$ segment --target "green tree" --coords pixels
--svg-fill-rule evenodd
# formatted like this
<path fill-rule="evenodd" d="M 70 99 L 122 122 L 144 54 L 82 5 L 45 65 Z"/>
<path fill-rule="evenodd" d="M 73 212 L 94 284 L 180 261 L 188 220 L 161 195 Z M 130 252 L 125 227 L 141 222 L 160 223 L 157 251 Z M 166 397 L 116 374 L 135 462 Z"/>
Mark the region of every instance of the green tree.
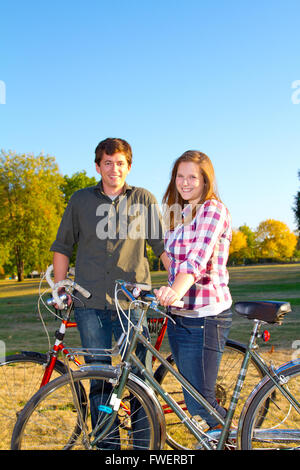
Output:
<path fill-rule="evenodd" d="M 67 204 L 72 194 L 81 189 L 91 186 L 95 186 L 98 182 L 95 177 L 87 177 L 85 169 L 79 172 L 75 172 L 72 176 L 64 175 L 62 183 L 60 187 L 61 191 L 63 192 L 64 196 L 65 205 Z M 73 266 L 76 260 L 77 246 L 74 246 L 73 253 L 70 259 L 70 265 Z"/>
<path fill-rule="evenodd" d="M 255 232 L 251 230 L 252 229 L 245 224 L 239 227 L 239 231 L 243 233 L 246 237 L 247 242 L 246 247 L 241 250 L 241 256 L 243 256 L 244 260 L 247 261 L 253 261 L 257 260 L 258 255 L 257 252 L 257 247 L 256 234 Z"/>
<path fill-rule="evenodd" d="M 22 282 L 24 275 L 24 269 L 34 269 L 43 270 L 52 258 L 49 248 L 55 237 L 64 207 L 63 195 L 60 189 L 63 181 L 54 158 L 50 156 L 18 154 L 11 152 L 6 153 L 2 150 L 0 156 L 0 196 L 1 200 L 0 213 L 1 226 L 0 233 L 1 245 L 6 248 L 1 252 L 6 254 L 6 261 L 15 267 L 18 275 L 18 280 Z"/>
<path fill-rule="evenodd" d="M 293 209 L 295 216 L 296 221 L 299 232 L 300 230 L 300 190 L 299 190 L 296 195 L 294 199 L 294 204 Z M 300 169 L 298 172 L 298 177 L 300 181 Z"/>
<path fill-rule="evenodd" d="M 89 186 L 93 186 L 97 184 L 97 181 L 95 177 L 88 177 L 85 170 L 75 173 L 71 176 L 65 175 L 63 181 L 61 185 L 61 189 L 64 195 L 65 201 L 67 203 L 74 192 L 78 190 Z"/>

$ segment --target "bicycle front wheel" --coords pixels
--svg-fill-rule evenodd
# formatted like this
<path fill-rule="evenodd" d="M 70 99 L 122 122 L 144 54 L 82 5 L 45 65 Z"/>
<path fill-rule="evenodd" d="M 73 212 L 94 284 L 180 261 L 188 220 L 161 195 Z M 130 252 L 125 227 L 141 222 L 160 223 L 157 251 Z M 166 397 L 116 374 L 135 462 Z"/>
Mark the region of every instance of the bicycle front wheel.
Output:
<path fill-rule="evenodd" d="M 286 382 L 284 386 L 289 392 L 298 402 L 298 409 L 296 409 L 278 389 L 270 378 L 251 396 L 247 405 L 246 403 L 246 412 L 244 413 L 243 422 L 241 433 L 241 446 L 242 450 L 281 450 L 285 449 L 300 450 L 300 415 L 299 411 L 300 391 L 300 364 L 293 365 L 291 362 L 291 366 L 282 367 L 279 373 L 281 381 Z M 262 422 L 259 416 L 264 415 L 264 419 Z M 265 409 L 266 402 L 269 406 Z"/>
<path fill-rule="evenodd" d="M 40 388 L 41 383 L 47 362 L 47 355 L 36 352 L 26 352 L 8 356 L 0 364 L 0 450 L 9 450 L 11 441 L 12 432 L 18 415 L 32 395 Z M 57 378 L 67 372 L 63 363 L 57 360 L 51 379 Z"/>
<path fill-rule="evenodd" d="M 95 416 L 95 400 L 93 404 L 93 426 L 103 428 L 110 417 L 110 408 L 109 403 L 113 389 L 111 383 L 116 377 L 112 371 L 103 371 L 87 370 L 74 372 L 71 380 L 69 373 L 53 381 L 38 391 L 31 399 L 20 414 L 13 432 L 11 450 L 65 450 L 71 448 L 75 450 L 97 450 L 160 449 L 160 426 L 157 420 L 156 409 L 150 398 L 143 388 L 130 377 L 124 389 L 118 414 L 113 424 L 102 440 L 98 440 L 97 444 L 92 448 L 91 444 L 97 434 L 92 428 L 90 407 L 85 397 L 95 398 L 95 389 L 97 393 L 97 408 Z M 108 395 L 107 391 L 108 385 L 111 391 Z M 73 433 L 76 427 L 77 431 L 76 437 Z"/>

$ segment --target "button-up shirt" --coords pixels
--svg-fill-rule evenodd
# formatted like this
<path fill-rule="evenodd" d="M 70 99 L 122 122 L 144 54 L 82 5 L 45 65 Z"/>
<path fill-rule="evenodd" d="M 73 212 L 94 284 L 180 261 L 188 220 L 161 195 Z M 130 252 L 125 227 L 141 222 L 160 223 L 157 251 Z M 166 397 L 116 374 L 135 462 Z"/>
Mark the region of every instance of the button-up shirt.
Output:
<path fill-rule="evenodd" d="M 232 235 L 230 214 L 222 202 L 212 199 L 204 202 L 198 209 L 194 218 L 188 222 L 184 222 L 165 234 L 165 250 L 171 262 L 169 270 L 169 285 L 173 283 L 177 274 L 182 273 L 193 274 L 195 282 L 183 297 L 184 305 L 184 310 L 173 309 L 174 313 L 190 316 L 198 316 L 215 315 L 231 307 L 232 301 L 228 285 L 229 278 L 226 266 L 229 252 L 229 247 Z M 189 205 L 183 210 L 183 222 L 191 218 L 191 206 Z"/>
<path fill-rule="evenodd" d="M 62 253 L 70 258 L 73 252 L 73 248 L 77 243 L 77 248 L 75 272 L 75 281 L 93 295 L 88 299 L 83 298 L 79 293 L 76 294 L 79 299 L 74 305 L 90 308 L 105 309 L 103 308 L 115 309 L 114 296 L 115 280 L 120 279 L 132 282 L 151 284 L 150 270 L 146 250 L 146 241 L 151 246 L 156 256 L 160 256 L 164 250 L 163 235 L 161 217 L 156 199 L 150 192 L 142 188 L 125 185 L 122 193 L 113 200 L 103 192 L 101 181 L 97 186 L 81 189 L 73 194 L 66 208 L 55 240 L 51 247 L 51 251 Z M 125 301 L 120 304 L 126 306 Z"/>

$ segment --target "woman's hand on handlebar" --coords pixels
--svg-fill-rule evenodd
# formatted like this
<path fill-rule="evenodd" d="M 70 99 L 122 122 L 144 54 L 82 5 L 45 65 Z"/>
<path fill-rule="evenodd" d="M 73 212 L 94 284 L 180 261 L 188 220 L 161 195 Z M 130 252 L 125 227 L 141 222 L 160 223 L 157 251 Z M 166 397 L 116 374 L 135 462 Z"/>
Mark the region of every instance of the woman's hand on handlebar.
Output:
<path fill-rule="evenodd" d="M 161 305 L 166 307 L 170 306 L 180 299 L 179 295 L 175 290 L 168 286 L 163 286 L 158 289 L 154 289 L 153 291 L 156 296 L 157 299 Z"/>

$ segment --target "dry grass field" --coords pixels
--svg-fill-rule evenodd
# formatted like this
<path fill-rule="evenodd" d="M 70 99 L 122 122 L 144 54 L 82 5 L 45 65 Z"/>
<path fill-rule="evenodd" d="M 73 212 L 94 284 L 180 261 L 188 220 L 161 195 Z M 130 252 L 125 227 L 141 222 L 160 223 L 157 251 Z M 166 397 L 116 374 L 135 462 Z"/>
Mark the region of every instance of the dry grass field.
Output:
<path fill-rule="evenodd" d="M 282 265 L 243 267 L 230 268 L 230 287 L 234 301 L 243 300 L 280 300 L 289 301 L 292 306 L 292 313 L 288 314 L 281 326 L 273 325 L 265 325 L 271 334 L 270 342 L 261 344 L 260 351 L 266 362 L 272 361 L 276 366 L 297 356 L 296 341 L 300 339 L 299 321 L 300 317 L 300 264 L 297 265 Z M 10 354 L 24 350 L 47 352 L 49 348 L 49 343 L 40 319 L 37 308 L 38 290 L 38 280 L 25 280 L 22 284 L 9 280 L 0 282 L 0 338 L 6 346 L 6 352 Z M 19 384 L 12 395 L 7 379 L 1 371 L 4 367 L 0 367 L 0 449 L 8 449 L 12 427 L 14 422 L 16 403 L 20 409 L 30 396 L 37 390 L 41 371 L 33 370 L 30 382 L 30 388 L 24 389 L 24 371 L 15 367 L 13 375 L 15 383 Z M 172 412 L 166 417 L 168 434 L 172 435 L 176 427 L 176 437 L 185 447 L 194 448 L 193 438 L 184 430 L 180 430 L 181 426 L 175 426 L 176 418 Z M 230 337 L 243 342 L 247 341 L 251 328 L 250 322 L 234 314 L 234 320 Z M 251 368 L 243 392 L 242 401 L 237 410 L 236 416 L 240 415 L 242 403 L 258 380 L 257 372 Z M 59 322 L 50 314 L 42 308 L 44 318 L 49 334 L 50 344 L 53 344 L 53 333 L 58 328 Z M 229 397 L 238 372 L 237 365 L 230 375 L 222 385 L 227 391 L 226 399 L 228 404 Z M 66 345 L 81 346 L 76 328 L 68 331 L 66 339 Z M 166 283 L 166 272 L 152 273 L 153 287 Z M 176 392 L 178 386 L 166 377 L 165 385 L 168 392 Z M 162 350 L 165 355 L 169 352 L 168 342 L 165 338 Z M 226 364 L 226 355 L 231 353 L 225 352 L 222 364 Z M 178 394 L 175 399 L 180 399 L 181 393 L 180 388 Z M 219 376 L 223 374 L 222 365 Z"/>

